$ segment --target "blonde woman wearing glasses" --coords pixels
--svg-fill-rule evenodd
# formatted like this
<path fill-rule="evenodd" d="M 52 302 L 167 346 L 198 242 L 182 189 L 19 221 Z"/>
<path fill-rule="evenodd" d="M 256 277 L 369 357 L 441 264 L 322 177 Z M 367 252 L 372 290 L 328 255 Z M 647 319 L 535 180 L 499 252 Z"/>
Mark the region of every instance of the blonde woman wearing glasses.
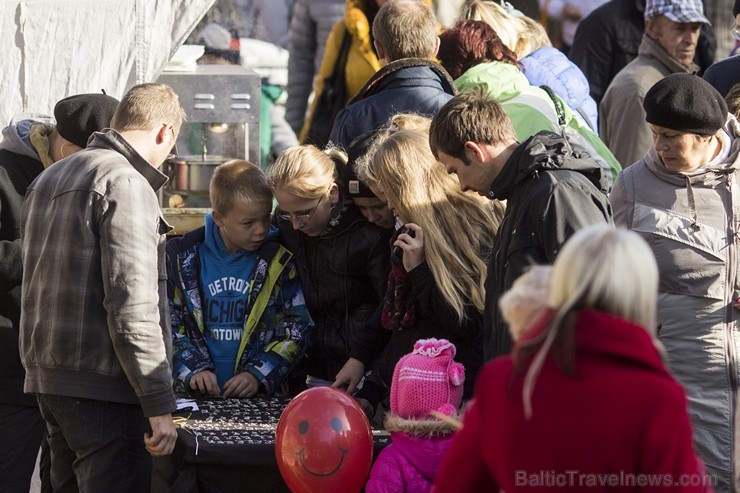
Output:
<path fill-rule="evenodd" d="M 305 362 L 306 382 L 309 387 L 331 384 L 349 355 L 353 334 L 362 328 L 383 300 L 389 268 L 388 243 L 390 233 L 368 222 L 352 203 L 340 178 L 348 157 L 341 151 L 333 147 L 323 151 L 311 145 L 304 145 L 289 149 L 279 156 L 268 171 L 268 179 L 278 204 L 274 219 L 280 230 L 283 243 L 293 253 L 309 311 L 315 324 L 312 333 Z"/>

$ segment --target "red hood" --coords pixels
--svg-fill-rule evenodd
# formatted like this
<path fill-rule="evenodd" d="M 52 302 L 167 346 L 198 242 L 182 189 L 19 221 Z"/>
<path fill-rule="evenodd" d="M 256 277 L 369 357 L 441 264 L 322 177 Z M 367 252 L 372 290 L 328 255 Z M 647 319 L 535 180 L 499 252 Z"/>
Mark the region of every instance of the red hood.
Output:
<path fill-rule="evenodd" d="M 584 309 L 579 312 L 576 322 L 576 344 L 578 357 L 587 357 L 613 361 L 628 365 L 635 364 L 649 368 L 661 373 L 668 373 L 665 365 L 655 345 L 655 341 L 645 328 L 633 323 L 593 309 Z M 556 311 L 550 308 L 524 334 L 517 344 L 530 340 L 543 331 Z"/>

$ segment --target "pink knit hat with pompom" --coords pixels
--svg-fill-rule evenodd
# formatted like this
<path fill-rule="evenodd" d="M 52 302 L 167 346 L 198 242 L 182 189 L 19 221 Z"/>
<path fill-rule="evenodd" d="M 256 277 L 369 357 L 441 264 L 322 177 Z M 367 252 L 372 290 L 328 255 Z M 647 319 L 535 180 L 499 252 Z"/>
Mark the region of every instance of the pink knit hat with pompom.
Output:
<path fill-rule="evenodd" d="M 390 401 L 392 413 L 407 419 L 431 419 L 430 411 L 435 410 L 449 416 L 456 416 L 457 409 L 461 404 L 465 374 L 463 365 L 453 360 L 456 352 L 455 346 L 447 340 L 431 338 L 417 341 L 414 346 L 413 352 L 402 357 L 396 365 L 393 376 Z"/>

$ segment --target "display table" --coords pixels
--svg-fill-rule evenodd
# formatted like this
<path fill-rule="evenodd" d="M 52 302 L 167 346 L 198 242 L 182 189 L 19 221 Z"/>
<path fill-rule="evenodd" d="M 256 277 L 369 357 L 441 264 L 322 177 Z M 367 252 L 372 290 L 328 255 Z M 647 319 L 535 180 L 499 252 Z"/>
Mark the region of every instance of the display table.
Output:
<path fill-rule="evenodd" d="M 289 492 L 279 473 L 274 450 L 275 430 L 281 414 L 289 400 L 278 398 L 253 398 L 249 399 L 210 399 L 197 401 L 199 410 L 179 412 L 175 415 L 180 417 L 177 444 L 172 455 L 165 458 L 155 458 L 151 493 L 166 493 Z M 389 443 L 389 434 L 383 430 L 373 430 L 375 455 Z"/>

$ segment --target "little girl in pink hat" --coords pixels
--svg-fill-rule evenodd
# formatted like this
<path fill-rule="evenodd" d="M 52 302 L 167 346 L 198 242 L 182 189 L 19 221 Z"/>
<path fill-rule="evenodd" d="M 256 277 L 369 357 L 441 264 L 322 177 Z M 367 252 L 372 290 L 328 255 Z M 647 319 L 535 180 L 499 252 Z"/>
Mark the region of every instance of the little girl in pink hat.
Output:
<path fill-rule="evenodd" d="M 434 417 L 432 412 L 455 418 L 462 399 L 465 375 L 464 367 L 453 359 L 456 351 L 455 346 L 447 340 L 430 338 L 417 341 L 412 352 L 402 357 L 395 367 L 390 394 L 390 410 L 385 419 L 385 429 L 391 433 L 391 443 L 379 455 L 372 469 L 365 489 L 366 493 L 396 492 L 425 493 L 430 491 L 439 465 L 450 443 L 456 428 L 454 420 L 446 421 Z"/>

